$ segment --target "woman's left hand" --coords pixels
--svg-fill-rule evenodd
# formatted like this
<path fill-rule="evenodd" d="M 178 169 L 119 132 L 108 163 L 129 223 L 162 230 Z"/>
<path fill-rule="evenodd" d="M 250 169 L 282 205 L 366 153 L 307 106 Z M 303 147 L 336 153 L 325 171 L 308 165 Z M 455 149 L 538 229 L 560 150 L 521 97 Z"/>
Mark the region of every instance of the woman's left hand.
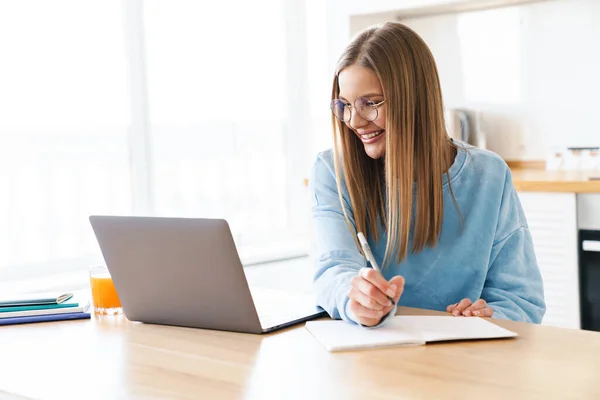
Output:
<path fill-rule="evenodd" d="M 481 299 L 478 300 L 473 303 L 467 297 L 458 303 L 452 304 L 447 307 L 446 311 L 451 314 L 455 316 L 460 316 L 491 317 L 493 314 L 493 309 L 489 308 L 485 300 Z"/>

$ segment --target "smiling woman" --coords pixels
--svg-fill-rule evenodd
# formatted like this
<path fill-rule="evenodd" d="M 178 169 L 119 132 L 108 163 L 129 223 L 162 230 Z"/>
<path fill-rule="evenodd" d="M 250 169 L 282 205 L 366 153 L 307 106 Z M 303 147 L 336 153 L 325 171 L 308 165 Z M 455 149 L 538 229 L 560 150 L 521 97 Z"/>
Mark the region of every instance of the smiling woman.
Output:
<path fill-rule="evenodd" d="M 334 143 L 333 149 L 319 154 L 314 165 L 311 183 L 313 198 L 313 216 L 317 247 L 317 269 L 315 280 L 319 303 L 332 317 L 369 326 L 377 325 L 395 312 L 397 304 L 446 311 L 457 316 L 488 316 L 540 323 L 545 310 L 542 282 L 526 220 L 513 185 L 508 167 L 498 155 L 450 139 L 445 128 L 441 90 L 435 61 L 426 43 L 411 29 L 399 23 L 389 23 L 362 31 L 347 47 L 340 58 L 334 78 L 331 103 Z M 357 241 L 359 232 L 365 233 L 377 263 L 384 266 L 383 273 L 367 268 Z"/>
<path fill-rule="evenodd" d="M 373 159 L 380 159 L 385 154 L 385 130 L 386 110 L 382 87 L 378 78 L 372 70 L 358 65 L 351 65 L 341 71 L 339 75 L 339 86 L 355 93 L 345 93 L 340 90 L 339 99 L 332 99 L 333 109 L 336 116 L 354 130 L 364 145 L 366 154 Z M 347 99 L 356 99 L 352 104 Z"/>

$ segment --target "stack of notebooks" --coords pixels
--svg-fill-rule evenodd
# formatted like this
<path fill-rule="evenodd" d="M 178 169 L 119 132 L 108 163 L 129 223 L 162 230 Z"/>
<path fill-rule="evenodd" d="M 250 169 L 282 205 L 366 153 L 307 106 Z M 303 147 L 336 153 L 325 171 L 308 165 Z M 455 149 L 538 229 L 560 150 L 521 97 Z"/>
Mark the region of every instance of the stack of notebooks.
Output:
<path fill-rule="evenodd" d="M 89 296 L 85 296 L 84 293 L 46 293 L 44 294 L 38 294 L 16 295 L 0 298 L 0 325 L 7 325 L 51 321 L 69 320 L 78 319 L 90 319 L 89 309 L 90 305 Z"/>

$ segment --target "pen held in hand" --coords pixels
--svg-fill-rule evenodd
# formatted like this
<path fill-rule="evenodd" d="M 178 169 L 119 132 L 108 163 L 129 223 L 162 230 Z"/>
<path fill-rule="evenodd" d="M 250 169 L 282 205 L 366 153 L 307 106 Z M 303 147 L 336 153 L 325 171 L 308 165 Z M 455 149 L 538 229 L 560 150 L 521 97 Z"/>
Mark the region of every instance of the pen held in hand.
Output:
<path fill-rule="evenodd" d="M 363 233 L 359 231 L 357 235 L 362 248 L 368 261 L 374 269 L 381 273 L 381 271 L 373 255 L 366 239 Z M 396 304 L 394 300 L 391 296 L 386 295 L 393 305 L 395 306 Z"/>

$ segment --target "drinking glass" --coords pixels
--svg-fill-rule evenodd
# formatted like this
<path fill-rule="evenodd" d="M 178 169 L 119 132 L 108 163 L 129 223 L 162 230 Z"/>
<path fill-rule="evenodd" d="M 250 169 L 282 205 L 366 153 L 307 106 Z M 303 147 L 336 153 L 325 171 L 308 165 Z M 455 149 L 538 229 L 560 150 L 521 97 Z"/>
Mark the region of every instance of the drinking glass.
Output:
<path fill-rule="evenodd" d="M 118 315 L 123 312 L 120 300 L 109 272 L 106 266 L 93 266 L 89 272 L 93 306 L 95 315 Z"/>

